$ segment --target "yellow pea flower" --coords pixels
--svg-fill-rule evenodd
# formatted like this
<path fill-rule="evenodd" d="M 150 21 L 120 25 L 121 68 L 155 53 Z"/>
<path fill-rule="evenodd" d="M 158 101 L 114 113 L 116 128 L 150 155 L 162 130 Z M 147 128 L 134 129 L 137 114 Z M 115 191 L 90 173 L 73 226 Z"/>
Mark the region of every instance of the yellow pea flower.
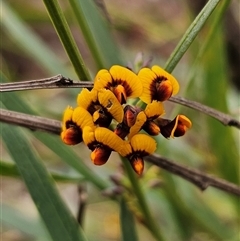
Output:
<path fill-rule="evenodd" d="M 146 103 L 150 103 L 154 100 L 159 101 L 164 101 L 168 99 L 173 95 L 177 94 L 179 90 L 179 85 L 176 79 L 170 74 L 160 67 L 156 65 L 151 68 L 144 68 L 139 71 L 138 76 L 140 79 L 143 85 L 143 92 L 141 96 L 140 97 L 141 100 Z"/>
<path fill-rule="evenodd" d="M 121 105 L 122 104 L 126 103 L 127 98 L 132 98 L 139 97 L 142 93 L 142 84 L 137 75 L 133 72 L 127 68 L 117 65 L 115 65 L 111 67 L 109 71 L 107 70 L 100 70 L 97 74 L 94 81 L 94 89 L 99 90 L 104 88 L 109 89 L 112 91 L 117 98 Z"/>

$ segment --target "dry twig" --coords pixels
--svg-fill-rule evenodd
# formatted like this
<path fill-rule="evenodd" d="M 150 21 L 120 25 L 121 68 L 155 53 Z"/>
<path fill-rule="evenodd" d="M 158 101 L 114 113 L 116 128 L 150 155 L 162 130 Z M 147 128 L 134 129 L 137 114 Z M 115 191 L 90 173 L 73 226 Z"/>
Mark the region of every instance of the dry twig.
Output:
<path fill-rule="evenodd" d="M 198 170 L 181 165 L 174 162 L 165 158 L 154 155 L 146 157 L 147 161 L 164 169 L 187 180 L 203 190 L 207 189 L 207 187 L 211 186 L 222 190 L 226 192 L 240 196 L 240 187 L 234 184 L 219 178 L 214 177 L 202 172 L 198 171 Z M 32 130 L 38 130 L 43 131 L 54 134 L 60 134 L 61 130 L 61 125 L 60 121 L 21 113 L 2 109 L 0 109 L 0 121 L 21 126 L 26 127 Z"/>
<path fill-rule="evenodd" d="M 43 89 L 64 88 L 93 88 L 93 82 L 85 81 L 79 81 L 77 82 L 65 77 L 61 75 L 57 75 L 52 77 L 43 79 L 26 81 L 7 83 L 0 84 L 0 92 L 5 92 L 25 90 Z M 226 114 L 212 108 L 199 103 L 194 101 L 188 100 L 182 97 L 176 97 L 176 96 L 169 99 L 172 102 L 186 106 L 199 111 L 216 119 L 223 124 L 228 126 L 232 126 L 240 129 L 240 122 L 229 115 Z"/>

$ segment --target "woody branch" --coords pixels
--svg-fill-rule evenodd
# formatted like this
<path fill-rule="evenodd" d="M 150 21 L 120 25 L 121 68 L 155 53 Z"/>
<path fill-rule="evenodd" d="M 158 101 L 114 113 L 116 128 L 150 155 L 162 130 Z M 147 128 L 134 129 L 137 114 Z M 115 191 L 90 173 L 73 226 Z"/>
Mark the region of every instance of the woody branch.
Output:
<path fill-rule="evenodd" d="M 179 176 L 190 182 L 195 185 L 202 190 L 206 189 L 210 186 L 220 189 L 226 192 L 240 196 L 240 187 L 234 184 L 227 181 L 207 174 L 198 170 L 178 164 L 173 161 L 166 158 L 154 155 L 149 155 L 151 156 L 146 157 L 146 162 L 147 161 L 166 170 L 167 171 Z M 48 132 L 48 133 L 55 134 L 59 135 L 61 131 L 61 122 L 56 120 L 51 119 L 32 115 L 25 114 L 13 111 L 6 110 L 4 109 L 0 109 L 0 121 L 28 128 L 32 130 Z"/>

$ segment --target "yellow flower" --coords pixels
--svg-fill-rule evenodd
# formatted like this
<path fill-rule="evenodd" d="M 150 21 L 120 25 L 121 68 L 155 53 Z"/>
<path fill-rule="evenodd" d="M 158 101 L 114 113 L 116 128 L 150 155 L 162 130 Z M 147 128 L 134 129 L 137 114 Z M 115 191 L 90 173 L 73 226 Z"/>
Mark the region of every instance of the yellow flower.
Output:
<path fill-rule="evenodd" d="M 62 126 L 61 138 L 64 143 L 70 145 L 74 145 L 80 143 L 82 140 L 82 130 L 86 125 L 93 127 L 93 123 L 91 115 L 84 109 L 82 107 L 78 107 L 74 109 L 73 108 L 68 106 L 64 112 Z"/>
<path fill-rule="evenodd" d="M 154 122 L 154 120 L 165 113 L 165 111 L 162 103 L 157 101 L 153 101 L 153 102 L 148 104 L 145 109 L 144 112 L 146 115 L 147 119 L 142 128 L 145 131 L 149 134 L 154 136 L 159 134 L 160 133 L 160 129 L 158 125 Z"/>
<path fill-rule="evenodd" d="M 160 118 L 165 112 L 162 102 L 168 99 L 179 91 L 179 85 L 176 79 L 170 74 L 157 65 L 150 68 L 142 68 L 137 75 L 128 69 L 114 64 L 109 70 L 103 69 L 98 72 L 94 80 L 94 86 L 91 91 L 83 87 L 77 98 L 77 108 L 67 107 L 63 116 L 61 138 L 65 144 L 74 145 L 83 141 L 88 147 L 92 151 L 90 156 L 92 161 L 95 165 L 102 165 L 106 163 L 110 156 L 112 151 L 116 151 L 122 156 L 127 158 L 135 172 L 139 175 L 143 173 L 144 165 L 143 157 L 152 154 L 156 149 L 156 142 L 150 135 L 157 135 L 160 133 L 166 138 L 183 136 L 192 125 L 191 121 L 185 115 L 179 115 L 173 120 Z M 127 98 L 139 98 L 146 103 L 145 109 L 141 108 L 137 106 L 127 105 L 123 108 L 122 104 L 126 104 Z M 148 135 L 139 133 L 143 129 Z M 113 118 L 116 121 L 112 122 Z M 111 123 L 111 130 L 109 127 Z"/>
<path fill-rule="evenodd" d="M 78 106 L 80 106 L 84 108 L 93 116 L 93 120 L 96 125 L 107 127 L 109 126 L 113 117 L 117 122 L 121 122 L 123 118 L 123 109 L 121 105 L 118 101 L 114 94 L 109 90 L 104 89 L 100 89 L 98 92 L 95 88 L 90 91 L 84 87 L 83 89 L 79 95 L 78 94 L 77 100 Z"/>
<path fill-rule="evenodd" d="M 170 74 L 160 67 L 155 65 L 150 69 L 148 68 L 144 68 L 139 71 L 138 76 L 140 79 L 143 85 L 143 92 L 141 96 L 140 97 L 141 100 L 146 103 L 150 103 L 154 100 L 160 101 L 164 101 L 168 99 L 173 95 L 177 94 L 179 90 L 179 85 L 176 79 Z"/>
<path fill-rule="evenodd" d="M 128 139 L 130 139 L 140 131 L 147 120 L 146 114 L 143 112 L 145 111 L 141 111 L 137 114 L 136 119 L 136 120 L 133 126 L 131 127 L 130 128 L 129 132 Z"/>
<path fill-rule="evenodd" d="M 92 162 L 96 165 L 102 165 L 106 163 L 112 151 L 116 151 L 119 152 L 124 144 L 124 141 L 112 131 L 107 128 L 103 127 L 92 128 L 90 127 L 85 127 L 83 130 L 83 139 L 84 143 L 88 146 L 91 151 L 92 149 L 91 158 Z"/>
<path fill-rule="evenodd" d="M 161 102 L 153 101 L 153 102 L 147 105 L 145 109 L 146 110 L 143 110 L 138 107 L 127 105 L 125 106 L 124 111 L 124 115 L 123 122 L 117 125 L 115 132 L 118 135 L 123 139 L 128 135 L 129 140 L 130 139 L 142 129 L 146 131 L 148 134 L 153 135 L 157 135 L 160 133 L 160 129 L 158 125 L 153 121 L 165 112 L 164 111 L 163 105 Z"/>
<path fill-rule="evenodd" d="M 123 156 L 128 158 L 130 162 L 132 167 L 137 174 L 140 175 L 142 174 L 144 168 L 144 164 L 143 157 L 152 154 L 156 149 L 156 142 L 154 139 L 147 135 L 143 134 L 136 134 L 131 138 L 129 143 L 125 142 L 122 146 L 121 150 L 119 150 L 119 153 Z"/>
<path fill-rule="evenodd" d="M 104 89 L 102 88 L 110 89 L 114 94 L 120 103 L 122 104 L 126 103 L 127 98 L 132 98 L 139 97 L 142 93 L 142 84 L 137 75 L 133 72 L 127 68 L 121 66 L 115 65 L 111 67 L 109 71 L 104 69 L 99 71 L 96 76 L 94 82 L 94 89 L 99 90 Z"/>
<path fill-rule="evenodd" d="M 173 137 L 171 138 L 183 136 L 186 132 L 187 130 L 191 128 L 192 124 L 191 122 L 186 116 L 182 115 L 177 115 L 175 119 L 171 121 L 172 120 L 169 120 L 161 118 L 156 119 L 156 124 L 160 127 L 160 131 L 162 135 L 166 138 Z"/>

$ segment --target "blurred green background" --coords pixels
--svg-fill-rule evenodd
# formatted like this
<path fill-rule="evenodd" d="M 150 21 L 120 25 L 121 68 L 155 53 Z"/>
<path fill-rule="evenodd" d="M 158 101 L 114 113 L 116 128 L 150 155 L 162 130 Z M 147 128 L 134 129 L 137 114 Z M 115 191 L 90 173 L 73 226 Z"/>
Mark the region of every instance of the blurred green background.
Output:
<path fill-rule="evenodd" d="M 204 1 L 169 0 L 125 1 L 107 1 L 95 1 L 99 11 L 107 21 L 115 48 L 119 51 L 106 53 L 110 58 L 106 61 L 98 62 L 89 49 L 89 43 L 86 39 L 86 34 L 80 29 L 70 1 L 59 1 L 83 59 L 92 78 L 101 67 L 101 63 L 105 63 L 105 69 L 114 64 L 121 63 L 126 66 L 134 67 L 141 52 L 145 61 L 152 60 L 151 64 L 164 65 L 188 27 L 204 5 Z M 203 192 L 184 180 L 146 163 L 144 175 L 140 181 L 156 224 L 161 230 L 166 240 L 212 241 L 223 240 L 235 241 L 240 240 L 240 201 L 237 197 L 210 187 Z M 173 71 L 174 76 L 178 79 L 181 87 L 179 95 L 199 102 L 231 115 L 239 121 L 240 51 L 239 45 L 240 35 L 239 1 L 235 0 L 225 6 L 222 0 L 196 39 Z M 126 181 L 122 171 L 121 161 L 116 154 L 112 154 L 107 164 L 101 167 L 93 166 L 89 157 L 89 150 L 82 144 L 72 147 L 62 147 L 58 137 L 53 137 L 46 133 L 33 133 L 24 129 L 24 134 L 50 172 L 59 175 L 57 186 L 59 193 L 76 218 L 82 194 L 87 199 L 83 218 L 83 229 L 89 241 L 121 241 L 121 229 L 120 204 L 101 194 L 104 187 L 81 174 L 81 167 L 77 163 L 82 162 L 106 183 L 110 192 L 116 188 L 110 177 L 119 177 L 122 182 Z M 1 2 L 1 65 L 2 79 L 9 81 L 16 81 L 38 79 L 60 74 L 75 80 L 79 79 L 60 41 L 42 1 L 10 0 Z M 239 185 L 239 155 L 240 138 L 238 129 L 224 126 L 217 121 L 197 111 L 168 102 L 165 106 L 167 110 L 167 118 L 173 119 L 177 113 L 182 113 L 192 119 L 193 127 L 184 137 L 166 141 L 160 136 L 156 138 L 158 145 L 157 153 L 175 161 L 227 180 Z M 50 240 L 33 202 L 24 183 L 15 172 L 5 172 L 4 165 L 8 171 L 13 163 L 13 159 L 7 150 L 5 142 L 1 141 L 2 174 L 1 179 L 1 196 L 2 240 L 9 241 L 36 240 Z M 31 113 L 26 109 L 18 107 L 14 100 L 19 97 L 38 115 L 61 120 L 63 111 L 67 105 L 76 106 L 77 89 L 44 90 L 24 91 L 16 93 L 1 93 L 2 107 L 22 112 Z M 135 218 L 138 241 L 155 240 L 145 226 Z M 135 211 L 136 201 L 129 190 L 124 191 L 128 205 Z M 102 31 L 100 24 L 95 26 L 95 31 Z M 94 16 L 91 11 L 87 13 L 90 18 Z M 56 141 L 55 148 L 48 145 Z M 79 195 L 79 184 L 81 184 L 82 191 Z M 81 179 L 88 179 L 85 183 Z"/>

